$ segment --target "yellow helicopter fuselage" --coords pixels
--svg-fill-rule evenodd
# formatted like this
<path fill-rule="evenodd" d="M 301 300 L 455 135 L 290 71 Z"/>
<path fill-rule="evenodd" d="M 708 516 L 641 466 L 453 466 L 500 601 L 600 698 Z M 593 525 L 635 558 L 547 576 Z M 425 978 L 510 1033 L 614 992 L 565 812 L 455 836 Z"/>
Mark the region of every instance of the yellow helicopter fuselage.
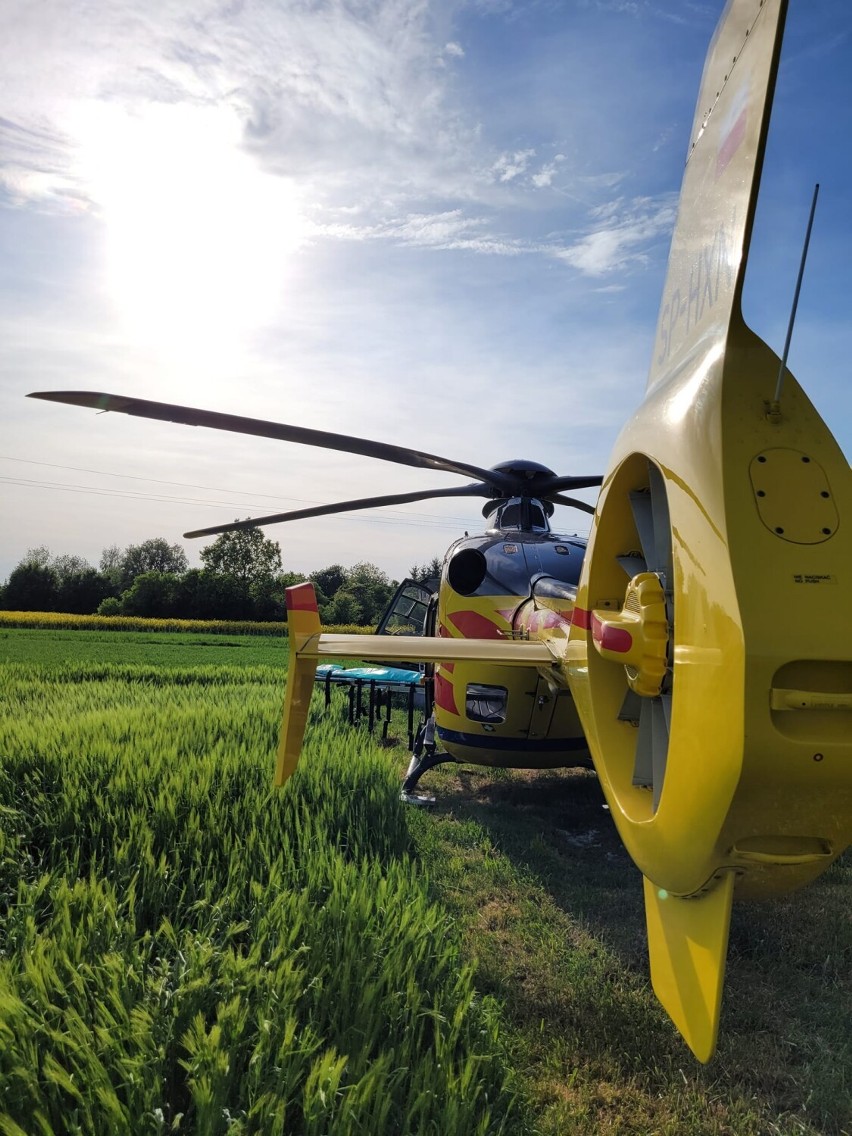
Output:
<path fill-rule="evenodd" d="M 493 767 L 550 768 L 591 765 L 591 756 L 565 675 L 550 665 L 542 673 L 534 668 L 508 668 L 500 663 L 460 662 L 436 663 L 432 682 L 436 733 L 442 747 L 456 761 Z M 542 633 L 568 635 L 585 541 L 549 533 L 532 534 L 509 530 L 460 540 L 448 552 L 437 601 L 436 635 L 447 640 L 470 639 L 510 642 L 540 638 Z M 485 570 L 482 581 L 464 574 L 465 562 L 477 561 Z"/>

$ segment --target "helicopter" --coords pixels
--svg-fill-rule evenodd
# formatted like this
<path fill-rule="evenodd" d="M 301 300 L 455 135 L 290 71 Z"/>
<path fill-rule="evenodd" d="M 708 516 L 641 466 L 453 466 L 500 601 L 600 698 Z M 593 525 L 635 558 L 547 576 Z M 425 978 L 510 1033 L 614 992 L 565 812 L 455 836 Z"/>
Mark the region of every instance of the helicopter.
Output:
<path fill-rule="evenodd" d="M 419 635 L 447 638 L 525 640 L 571 616 L 586 545 L 585 537 L 552 532 L 549 521 L 555 503 L 568 504 L 592 514 L 593 507 L 554 491 L 547 482 L 557 476 L 536 462 L 516 461 L 495 467 L 492 473 L 510 473 L 525 479 L 513 487 L 492 486 L 492 497 L 481 510 L 489 525 L 485 533 L 459 538 L 447 550 L 439 579 L 431 586 L 411 578 L 401 582 L 376 628 L 376 635 L 400 637 Z M 399 688 L 398 677 L 426 686 L 422 700 L 426 712 L 415 735 L 410 733 L 412 754 L 400 797 L 410 804 L 432 804 L 436 798 L 414 793 L 421 777 L 433 767 L 448 762 L 504 768 L 542 769 L 592 766 L 592 760 L 569 689 L 538 673 L 534 667 L 508 667 L 480 659 L 473 662 L 426 663 L 423 671 L 374 668 L 318 668 L 315 682 L 370 681 L 381 690 Z M 601 484 L 600 477 L 571 478 L 575 487 Z"/>
<path fill-rule="evenodd" d="M 486 533 L 457 540 L 446 554 L 440 584 L 433 598 L 414 581 L 404 580 L 379 624 L 372 659 L 408 659 L 413 610 L 419 609 L 416 629 L 422 634 L 450 639 L 524 639 L 570 615 L 585 551 L 585 538 L 551 532 L 549 520 L 557 503 L 593 515 L 594 507 L 564 491 L 600 486 L 601 475 L 558 475 L 535 460 L 509 460 L 488 469 L 391 444 L 240 416 L 100 392 L 39 392 L 31 397 L 142 417 L 280 439 L 379 458 L 393 462 L 475 476 L 478 480 L 463 486 L 385 495 L 267 515 L 186 532 L 186 538 L 199 538 L 257 526 L 439 497 L 486 496 L 483 513 L 489 524 Z M 422 775 L 442 762 L 525 768 L 591 767 L 592 759 L 569 688 L 537 673 L 536 666 L 489 665 L 484 658 L 468 663 L 454 659 L 427 664 L 424 677 L 427 712 L 414 741 L 411 761 L 402 788 L 403 799 L 414 804 L 432 803 L 435 799 L 413 793 Z M 365 656 L 363 643 L 353 654 Z M 333 676 L 319 672 L 314 681 Z M 403 624 L 410 636 L 399 636 Z"/>
<path fill-rule="evenodd" d="M 531 752 L 540 721 L 576 717 L 619 835 L 643 876 L 651 981 L 658 998 L 699 1062 L 710 1061 L 717 1045 L 732 901 L 779 896 L 814 881 L 852 841 L 852 604 L 848 572 L 852 557 L 852 472 L 834 438 L 783 360 L 744 323 L 741 298 L 788 0 L 728 0 L 710 45 L 700 85 L 645 397 L 615 443 L 585 546 L 548 533 L 548 506 L 567 490 L 598 481 L 561 477 L 531 462 L 506 463 L 491 471 L 377 443 L 113 396 L 50 391 L 39 398 L 174 420 L 322 445 L 478 478 L 471 486 L 348 502 L 254 520 L 256 524 L 439 496 L 483 495 L 494 526 L 489 534 L 456 542 L 445 560 L 434 618 L 421 635 L 360 636 L 323 634 L 313 586 L 304 583 L 286 590 L 291 651 L 275 780 L 281 786 L 297 766 L 319 661 L 332 657 L 423 661 L 435 666 L 435 703 L 465 721 L 465 736 L 502 740 L 519 690 L 533 707 L 524 745 L 491 746 L 512 761 Z M 525 595 L 503 590 L 508 563 L 525 566 Z M 188 535 L 242 528 L 240 522 Z M 575 736 L 558 723 L 553 737 Z"/>

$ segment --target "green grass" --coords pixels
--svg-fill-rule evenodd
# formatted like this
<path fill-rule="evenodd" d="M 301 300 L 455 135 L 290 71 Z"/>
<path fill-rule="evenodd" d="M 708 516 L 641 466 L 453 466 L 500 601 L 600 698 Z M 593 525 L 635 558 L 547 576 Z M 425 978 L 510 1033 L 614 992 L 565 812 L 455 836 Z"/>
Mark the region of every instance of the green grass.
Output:
<path fill-rule="evenodd" d="M 285 636 L 162 633 L 135 631 L 108 631 L 37 629 L 0 629 L 0 659 L 4 662 L 22 662 L 43 664 L 66 663 L 73 665 L 91 662 L 98 664 L 120 664 L 135 663 L 158 667 L 192 667 L 200 665 L 219 665 L 238 666 L 253 665 L 286 666 L 288 648 Z"/>
<path fill-rule="evenodd" d="M 719 1048 L 714 1062 L 703 1068 L 692 1058 L 650 991 L 640 876 L 619 843 L 594 775 L 584 772 L 529 774 L 443 768 L 430 783 L 440 802 L 430 815 L 412 814 L 408 819 L 437 896 L 464 935 L 465 955 L 477 958 L 479 990 L 496 998 L 503 1009 L 503 1027 L 542 1136 L 597 1133 L 743 1136 L 852 1134 L 852 859 L 848 854 L 810 888 L 781 901 L 735 905 Z"/>
<path fill-rule="evenodd" d="M 640 879 L 616 836 L 593 774 L 527 773 L 444 767 L 425 779 L 439 803 L 431 812 L 403 811 L 397 799 L 403 748 L 380 749 L 360 730 L 345 729 L 342 695 L 325 715 L 318 695 L 300 769 L 283 793 L 269 787 L 286 662 L 267 640 L 205 642 L 205 636 L 109 636 L 117 655 L 88 633 L 17 633 L 4 640 L 0 740 L 0 1133 L 310 1133 L 314 1134 L 504 1133 L 508 1136 L 659 1134 L 681 1136 L 848 1136 L 852 1131 L 852 861 L 848 854 L 811 888 L 780 902 L 735 906 L 719 1052 L 709 1067 L 696 1064 L 649 990 Z"/>
<path fill-rule="evenodd" d="M 10 663 L 0 671 L 4 715 L 0 727 L 0 1133 L 308 1133 L 513 1133 L 524 1129 L 499 1039 L 496 1006 L 478 995 L 447 914 L 428 896 L 422 870 L 412 857 L 394 760 L 331 718 L 314 722 L 306 758 L 284 794 L 271 790 L 270 777 L 281 696 L 282 667 L 174 667 L 64 662 L 52 651 L 49 664 Z"/>

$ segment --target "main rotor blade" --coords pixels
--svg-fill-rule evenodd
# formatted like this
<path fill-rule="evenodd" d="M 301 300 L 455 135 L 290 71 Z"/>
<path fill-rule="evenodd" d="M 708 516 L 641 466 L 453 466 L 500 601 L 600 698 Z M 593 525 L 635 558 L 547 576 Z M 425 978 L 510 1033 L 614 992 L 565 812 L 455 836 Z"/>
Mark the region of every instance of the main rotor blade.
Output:
<path fill-rule="evenodd" d="M 567 476 L 556 476 L 542 485 L 540 490 L 542 495 L 548 496 L 552 493 L 568 489 L 576 489 L 601 486 L 603 479 L 601 475 L 579 476 Z"/>
<path fill-rule="evenodd" d="M 28 397 L 159 420 L 293 442 L 376 458 L 401 464 L 480 478 L 498 486 L 512 486 L 512 480 L 497 472 L 407 448 L 350 436 L 230 414 L 99 392 L 77 391 L 32 392 Z"/>
<path fill-rule="evenodd" d="M 442 497 L 481 496 L 489 497 L 493 490 L 485 484 L 472 484 L 465 486 L 371 497 L 319 506 L 243 520 L 184 533 L 184 538 L 194 538 L 225 533 L 270 524 L 364 509 L 412 502 Z"/>
<path fill-rule="evenodd" d="M 546 500 L 556 503 L 576 508 L 584 512 L 591 514 L 595 514 L 595 507 L 581 500 L 559 494 L 547 494 Z"/>

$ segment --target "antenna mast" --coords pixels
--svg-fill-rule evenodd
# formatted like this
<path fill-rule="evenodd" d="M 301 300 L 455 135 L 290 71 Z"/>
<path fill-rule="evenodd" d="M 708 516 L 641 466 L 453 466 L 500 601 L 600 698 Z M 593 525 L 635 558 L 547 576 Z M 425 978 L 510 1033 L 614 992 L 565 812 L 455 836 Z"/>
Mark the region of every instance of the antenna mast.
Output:
<path fill-rule="evenodd" d="M 794 295 L 789 323 L 774 396 L 769 416 L 772 421 L 778 421 L 780 417 L 780 402 L 793 329 L 808 250 L 820 184 L 816 182 L 814 190 L 809 217 Z"/>

